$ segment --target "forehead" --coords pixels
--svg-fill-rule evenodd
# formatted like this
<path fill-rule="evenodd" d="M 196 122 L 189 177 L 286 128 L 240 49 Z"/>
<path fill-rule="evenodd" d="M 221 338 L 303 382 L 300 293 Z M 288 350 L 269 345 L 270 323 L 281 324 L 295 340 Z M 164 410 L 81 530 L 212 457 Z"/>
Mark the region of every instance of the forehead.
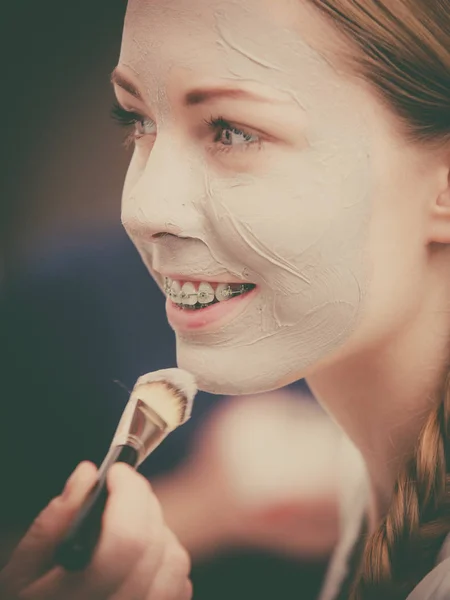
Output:
<path fill-rule="evenodd" d="M 331 28 L 302 0 L 130 0 L 126 16 L 120 62 L 131 71 L 141 84 L 153 90 L 170 86 L 171 80 L 181 81 L 184 73 L 185 78 L 208 79 L 245 80 L 269 85 L 295 96 L 305 109 L 309 103 L 318 101 L 306 90 L 328 94 L 335 92 L 342 82 L 336 71 L 326 59 L 320 49 L 331 45 L 327 41 L 334 36 Z"/>

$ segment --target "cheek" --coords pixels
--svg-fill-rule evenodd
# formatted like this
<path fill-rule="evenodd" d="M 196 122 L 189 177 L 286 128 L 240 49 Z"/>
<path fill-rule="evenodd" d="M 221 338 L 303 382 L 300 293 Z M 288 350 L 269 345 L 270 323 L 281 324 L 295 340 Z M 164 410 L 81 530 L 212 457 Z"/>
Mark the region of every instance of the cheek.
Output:
<path fill-rule="evenodd" d="M 262 286 L 266 304 L 279 326 L 291 326 L 303 320 L 304 327 L 312 331 L 325 326 L 334 330 L 344 327 L 360 308 L 361 298 L 367 285 L 366 249 L 370 210 L 370 180 L 367 159 L 355 157 L 346 166 L 339 157 L 333 158 L 312 150 L 304 155 L 283 160 L 283 166 L 264 177 L 255 178 L 247 177 L 232 181 L 216 180 L 211 185 L 212 196 L 207 205 L 208 219 L 215 233 L 215 239 L 225 263 L 231 256 L 242 263 L 249 271 L 249 279 Z"/>
<path fill-rule="evenodd" d="M 361 253 L 367 229 L 369 209 L 368 177 L 361 177 L 361 173 L 367 172 L 367 166 L 354 161 L 352 170 L 345 170 L 332 159 L 311 150 L 303 156 L 284 157 L 281 166 L 262 177 L 247 176 L 232 180 L 213 180 L 210 187 L 211 196 L 206 207 L 209 221 L 217 237 L 217 243 L 225 253 L 230 253 L 245 262 L 246 266 L 281 292 L 290 293 L 308 292 L 317 273 L 330 268 L 337 263 L 350 263 Z"/>

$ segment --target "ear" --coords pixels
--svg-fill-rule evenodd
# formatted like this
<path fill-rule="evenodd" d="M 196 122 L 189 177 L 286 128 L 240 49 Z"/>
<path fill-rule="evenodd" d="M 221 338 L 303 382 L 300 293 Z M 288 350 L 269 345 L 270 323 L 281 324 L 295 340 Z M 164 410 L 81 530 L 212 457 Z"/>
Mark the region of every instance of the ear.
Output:
<path fill-rule="evenodd" d="M 439 186 L 437 194 L 432 199 L 430 220 L 429 241 L 444 244 L 450 244 L 450 160 L 448 165 L 442 169 L 439 175 Z"/>

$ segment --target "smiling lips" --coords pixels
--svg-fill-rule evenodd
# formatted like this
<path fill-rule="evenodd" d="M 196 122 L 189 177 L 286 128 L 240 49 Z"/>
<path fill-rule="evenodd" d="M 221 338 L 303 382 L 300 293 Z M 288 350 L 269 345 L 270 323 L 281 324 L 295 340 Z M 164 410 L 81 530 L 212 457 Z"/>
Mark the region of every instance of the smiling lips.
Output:
<path fill-rule="evenodd" d="M 218 303 L 226 301 L 249 292 L 255 288 L 255 284 L 243 283 L 219 283 L 183 281 L 164 277 L 164 290 L 168 298 L 181 309 L 196 310 L 206 308 Z"/>

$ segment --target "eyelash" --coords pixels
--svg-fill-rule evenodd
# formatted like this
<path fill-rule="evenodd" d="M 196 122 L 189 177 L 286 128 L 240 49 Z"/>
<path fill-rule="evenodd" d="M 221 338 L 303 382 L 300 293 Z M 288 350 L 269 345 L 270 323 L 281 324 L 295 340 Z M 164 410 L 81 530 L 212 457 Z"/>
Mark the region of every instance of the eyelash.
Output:
<path fill-rule="evenodd" d="M 262 144 L 260 136 L 252 134 L 244 129 L 238 128 L 222 117 L 213 118 L 212 115 L 209 120 L 204 120 L 207 126 L 216 134 L 214 140 L 214 152 L 246 151 L 250 148 L 260 148 Z M 222 135 L 224 131 L 229 131 L 236 135 L 241 135 L 245 138 L 245 143 L 234 145 L 220 144 L 221 135 Z M 257 137 L 257 140 L 252 140 L 251 137 Z"/>
<path fill-rule="evenodd" d="M 214 139 L 213 150 L 214 153 L 219 152 L 242 151 L 252 148 L 261 148 L 262 142 L 259 135 L 253 134 L 245 130 L 235 126 L 221 116 L 215 118 L 211 116 L 210 120 L 205 118 L 204 122 L 208 127 L 212 131 L 216 134 Z M 134 126 L 145 121 L 142 115 L 136 112 L 126 110 L 117 102 L 115 102 L 112 109 L 111 114 L 112 118 L 121 126 L 127 128 Z M 235 135 L 241 135 L 245 138 L 245 143 L 237 144 L 220 144 L 221 135 L 225 131 L 229 131 Z M 138 134 L 133 130 L 126 138 L 125 143 L 127 146 L 132 143 L 146 134 Z M 252 141 L 253 136 L 258 139 Z"/>
<path fill-rule="evenodd" d="M 122 127 L 126 128 L 135 127 L 137 123 L 142 123 L 143 117 L 137 113 L 132 111 L 125 110 L 118 102 L 114 102 L 111 111 L 111 116 L 114 121 Z M 133 131 L 126 135 L 124 143 L 127 147 L 131 144 L 137 139 L 142 136 L 138 136 L 135 131 Z"/>

